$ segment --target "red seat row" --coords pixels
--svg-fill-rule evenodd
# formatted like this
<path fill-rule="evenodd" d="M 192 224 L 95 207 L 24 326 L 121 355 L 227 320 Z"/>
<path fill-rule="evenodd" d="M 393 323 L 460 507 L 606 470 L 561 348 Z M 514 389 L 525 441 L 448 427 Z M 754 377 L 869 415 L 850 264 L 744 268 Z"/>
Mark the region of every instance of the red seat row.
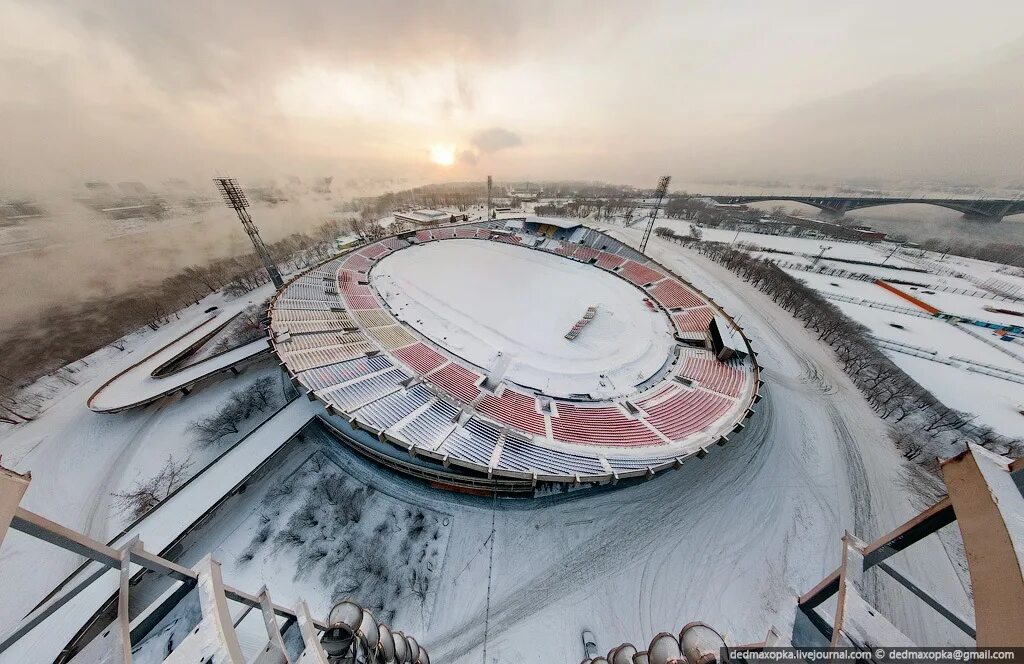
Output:
<path fill-rule="evenodd" d="M 536 435 L 544 436 L 546 432 L 544 418 L 537 410 L 534 398 L 507 388 L 500 397 L 489 395 L 484 396 L 476 407 L 479 412 L 501 422 Z"/>
<path fill-rule="evenodd" d="M 611 270 L 621 265 L 625 262 L 625 259 L 615 254 L 599 251 L 597 261 L 595 264 L 599 267 L 607 270 Z"/>
<path fill-rule="evenodd" d="M 358 253 L 371 259 L 376 259 L 387 253 L 391 250 L 380 242 L 369 246 L 359 252 Z"/>
<path fill-rule="evenodd" d="M 446 362 L 447 358 L 421 342 L 392 351 L 392 354 L 420 374 L 425 374 L 440 366 Z"/>
<path fill-rule="evenodd" d="M 348 308 L 354 310 L 377 309 L 382 307 L 374 297 L 366 295 L 356 295 L 354 296 L 346 296 L 346 301 Z"/>
<path fill-rule="evenodd" d="M 374 262 L 365 256 L 357 253 L 349 256 L 343 264 L 343 269 L 349 270 L 353 270 L 361 272 L 365 272 L 372 266 Z"/>
<path fill-rule="evenodd" d="M 734 402 L 726 398 L 705 390 L 672 388 L 673 393 L 666 399 L 663 392 L 656 396 L 638 403 L 648 414 L 647 421 L 666 436 L 674 440 L 679 440 L 705 428 L 724 414 Z M 658 401 L 661 403 L 651 404 Z"/>
<path fill-rule="evenodd" d="M 649 289 L 649 293 L 660 303 L 668 309 L 677 308 L 691 308 L 703 305 L 704 301 L 685 285 L 673 279 L 669 279 L 658 283 Z"/>
<path fill-rule="evenodd" d="M 578 245 L 574 257 L 577 260 L 585 263 L 599 256 L 600 251 L 584 245 Z"/>
<path fill-rule="evenodd" d="M 553 437 L 557 440 L 587 444 L 610 446 L 640 446 L 661 444 L 662 440 L 640 422 L 626 417 L 618 408 L 612 407 L 583 408 L 560 402 L 557 408 L 559 416 L 551 418 Z"/>
<path fill-rule="evenodd" d="M 347 282 L 342 284 L 341 283 L 340 291 L 347 299 L 352 296 L 373 296 L 373 290 L 368 285 L 355 283 L 356 282 Z"/>
<path fill-rule="evenodd" d="M 708 306 L 701 307 L 673 314 L 672 317 L 674 323 L 680 332 L 707 332 L 711 321 L 714 316 L 713 310 Z"/>
<path fill-rule="evenodd" d="M 665 275 L 642 264 L 634 261 L 627 261 L 623 267 L 619 270 L 618 274 L 635 284 L 641 286 L 656 281 L 665 277 Z"/>
<path fill-rule="evenodd" d="M 744 373 L 729 365 L 712 358 L 687 357 L 684 360 L 680 370 L 681 375 L 699 382 L 701 386 L 734 397 L 740 396 L 744 383 Z"/>
<path fill-rule="evenodd" d="M 441 367 L 426 379 L 436 385 L 453 396 L 467 403 L 472 401 L 479 395 L 480 391 L 476 384 L 482 376 L 458 364 L 448 363 Z"/>
<path fill-rule="evenodd" d="M 563 256 L 571 258 L 575 255 L 576 245 L 569 243 L 564 243 L 564 242 L 552 250 L 553 252 Z"/>

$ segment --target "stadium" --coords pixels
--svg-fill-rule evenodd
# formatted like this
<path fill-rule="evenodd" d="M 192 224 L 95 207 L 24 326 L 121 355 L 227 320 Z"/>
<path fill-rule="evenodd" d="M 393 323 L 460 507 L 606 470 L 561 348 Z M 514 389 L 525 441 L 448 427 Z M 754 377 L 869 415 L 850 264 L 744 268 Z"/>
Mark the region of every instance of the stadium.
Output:
<path fill-rule="evenodd" d="M 331 260 L 293 278 L 271 302 L 269 312 L 272 347 L 295 385 L 326 406 L 331 433 L 363 454 L 397 470 L 449 489 L 532 493 L 545 484 L 601 484 L 651 476 L 726 443 L 754 413 L 761 383 L 756 355 L 736 322 L 708 296 L 644 255 L 601 232 L 562 220 L 525 217 L 396 234 Z"/>

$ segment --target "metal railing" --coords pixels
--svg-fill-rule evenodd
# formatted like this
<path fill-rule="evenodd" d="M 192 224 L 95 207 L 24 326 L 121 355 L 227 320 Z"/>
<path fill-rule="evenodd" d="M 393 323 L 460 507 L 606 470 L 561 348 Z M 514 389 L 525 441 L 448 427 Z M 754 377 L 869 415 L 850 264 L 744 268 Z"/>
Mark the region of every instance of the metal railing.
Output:
<path fill-rule="evenodd" d="M 0 545 L 9 528 L 101 564 L 99 569 L 73 585 L 64 588 L 25 616 L 12 631 L 0 638 L 0 654 L 5 653 L 112 569 L 121 572 L 118 588 L 111 601 L 116 600 L 115 617 L 102 634 L 104 638 L 114 636 L 114 641 L 98 643 L 97 648 L 114 650 L 110 661 L 130 663 L 133 646 L 191 592 L 198 592 L 201 617 L 197 627 L 166 656 L 166 662 L 203 661 L 243 662 L 236 627 L 242 619 L 232 620 L 227 602 L 262 611 L 268 637 L 258 662 L 291 662 L 282 637 L 289 627 L 297 624 L 302 638 L 302 653 L 321 664 L 329 661 L 398 664 L 430 664 L 427 652 L 416 640 L 377 622 L 370 612 L 349 601 L 344 604 L 360 608 L 359 625 L 343 652 L 330 637 L 346 626 L 312 618 L 304 601 L 293 609 L 273 602 L 266 587 L 253 594 L 222 583 L 220 565 L 209 555 L 191 569 L 145 550 L 137 536 L 117 549 L 18 506 L 31 478 L 0 467 Z M 129 615 L 129 598 L 137 577 L 147 573 L 156 574 L 178 584 L 174 592 L 167 591 L 146 606 L 133 625 Z M 93 640 L 75 638 L 73 643 L 56 645 L 65 648 L 60 660 L 93 645 Z M 84 629 L 101 618 L 100 614 L 86 616 L 78 636 L 93 634 Z M 277 617 L 285 618 L 284 628 L 278 626 Z"/>

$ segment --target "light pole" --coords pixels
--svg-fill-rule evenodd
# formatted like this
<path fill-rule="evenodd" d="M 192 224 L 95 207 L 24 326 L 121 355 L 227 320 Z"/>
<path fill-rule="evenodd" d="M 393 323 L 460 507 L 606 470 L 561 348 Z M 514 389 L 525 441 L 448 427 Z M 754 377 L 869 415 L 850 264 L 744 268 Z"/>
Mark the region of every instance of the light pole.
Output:
<path fill-rule="evenodd" d="M 284 284 L 283 279 L 277 267 L 266 246 L 263 242 L 253 221 L 247 210 L 249 203 L 244 193 L 234 178 L 213 178 L 216 185 L 220 191 L 225 202 L 228 206 L 234 209 L 251 241 L 257 254 L 264 266 L 271 280 L 277 289 L 282 288 Z"/>
<path fill-rule="evenodd" d="M 830 250 L 832 247 L 824 245 L 819 245 L 820 251 L 815 257 L 811 265 L 816 265 L 820 260 L 823 256 L 824 252 Z"/>

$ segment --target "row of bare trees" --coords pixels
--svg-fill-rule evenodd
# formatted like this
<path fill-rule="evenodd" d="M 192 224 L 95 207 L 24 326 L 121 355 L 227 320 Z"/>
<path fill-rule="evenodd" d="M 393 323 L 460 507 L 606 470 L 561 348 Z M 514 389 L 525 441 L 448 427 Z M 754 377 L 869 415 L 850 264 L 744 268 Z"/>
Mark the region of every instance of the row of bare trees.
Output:
<path fill-rule="evenodd" d="M 975 244 L 955 239 L 930 239 L 921 243 L 921 248 L 943 253 L 948 253 L 1018 267 L 1024 267 L 1024 247 L 1020 243 L 1002 242 L 982 244 Z"/>
<path fill-rule="evenodd" d="M 226 436 L 239 433 L 241 424 L 253 415 L 273 408 L 278 402 L 274 387 L 274 380 L 268 375 L 255 380 L 248 388 L 232 392 L 227 401 L 212 415 L 193 422 L 191 426 L 202 444 L 210 445 L 218 443 Z M 111 494 L 114 500 L 113 505 L 116 510 L 127 512 L 135 519 L 147 513 L 159 504 L 191 477 L 192 460 L 178 461 L 170 454 L 160 470 L 152 477 L 137 481 L 122 491 Z"/>
<path fill-rule="evenodd" d="M 362 485 L 340 472 L 331 460 L 318 451 L 295 473 L 269 489 L 263 502 L 259 528 L 237 562 L 243 566 L 259 556 L 290 554 L 296 559 L 295 579 L 315 578 L 332 589 L 335 596 L 352 596 L 384 620 L 392 620 L 395 606 L 422 603 L 428 595 L 443 545 L 443 522 L 437 513 L 413 508 L 384 510 L 373 487 Z"/>
<path fill-rule="evenodd" d="M 770 262 L 759 259 L 723 243 L 691 241 L 697 251 L 726 267 L 770 297 L 818 335 L 818 339 L 832 348 L 844 371 L 864 395 L 871 407 L 894 427 L 894 438 L 907 458 L 920 460 L 928 466 L 934 463 L 934 453 L 949 453 L 945 448 L 955 440 L 970 439 L 996 452 L 1015 455 L 1024 454 L 1024 440 L 1008 438 L 974 422 L 976 416 L 949 408 L 896 365 L 873 341 L 867 328 L 849 318 L 836 306 L 816 291 Z"/>
<path fill-rule="evenodd" d="M 200 443 L 207 445 L 219 444 L 226 436 L 239 433 L 241 425 L 256 413 L 263 413 L 278 404 L 274 389 L 274 380 L 268 375 L 256 380 L 248 387 L 232 392 L 226 402 L 214 413 L 207 417 L 199 419 L 190 424 Z"/>

